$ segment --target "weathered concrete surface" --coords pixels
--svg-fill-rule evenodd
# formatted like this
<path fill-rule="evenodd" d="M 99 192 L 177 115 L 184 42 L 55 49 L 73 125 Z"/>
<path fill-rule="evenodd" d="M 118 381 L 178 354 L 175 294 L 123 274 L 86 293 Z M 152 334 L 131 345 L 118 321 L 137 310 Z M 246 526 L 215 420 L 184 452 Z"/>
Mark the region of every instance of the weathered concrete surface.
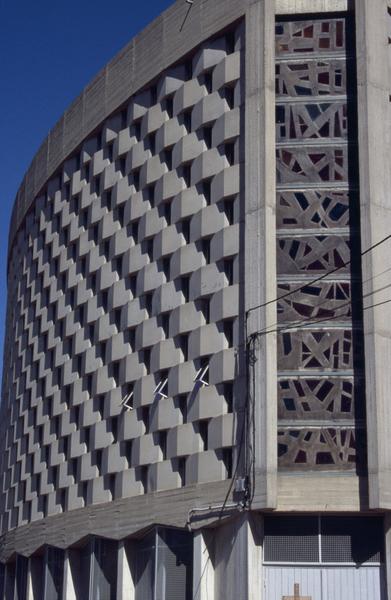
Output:
<path fill-rule="evenodd" d="M 247 513 L 240 516 L 218 529 L 214 537 L 215 546 L 214 561 L 215 593 L 213 598 L 232 600 L 239 598 L 245 600 L 266 600 L 262 595 L 262 546 L 263 542 L 262 517 L 254 518 Z"/>
<path fill-rule="evenodd" d="M 71 511 L 38 521 L 29 525 L 12 530 L 1 538 L 0 561 L 6 561 L 16 552 L 28 557 L 46 544 L 62 548 L 68 548 L 89 535 L 95 535 L 120 540 L 159 524 L 185 528 L 187 523 L 190 510 L 196 507 L 205 507 L 218 504 L 227 492 L 227 481 L 214 484 L 188 486 L 180 490 L 151 494 L 130 499 L 125 499 Z M 195 528 L 206 522 L 206 518 L 196 519 L 191 522 Z M 227 510 L 225 516 L 232 514 L 232 510 Z M 216 512 L 213 521 L 219 516 Z"/>
<path fill-rule="evenodd" d="M 246 121 L 245 142 L 246 164 L 245 193 L 245 308 L 247 315 L 247 335 L 270 328 L 277 320 L 276 304 L 272 303 L 265 307 L 257 308 L 277 296 L 276 283 L 275 202 L 275 102 L 274 79 L 275 75 L 274 52 L 274 3 L 269 0 L 263 3 L 255 3 L 249 8 L 246 17 Z M 256 433 L 255 456 L 256 470 L 264 476 L 256 479 L 265 487 L 260 494 L 266 498 L 265 508 L 274 508 L 277 500 L 277 436 L 276 335 L 272 333 L 261 338 L 253 349 L 256 363 L 251 366 L 251 357 L 247 357 L 247 367 L 249 371 L 249 391 L 254 403 L 254 416 Z"/>
<path fill-rule="evenodd" d="M 391 176 L 389 156 L 391 145 L 391 109 L 390 100 L 391 82 L 389 65 L 390 59 L 388 22 L 391 18 L 387 9 L 387 2 L 383 0 L 374 3 L 369 0 L 356 0 L 356 7 L 359 155 L 361 223 L 361 243 L 363 251 L 367 250 L 391 233 Z M 389 399 L 391 384 L 391 306 L 387 301 L 389 296 L 385 257 L 390 255 L 391 240 L 363 256 L 362 263 L 364 306 L 365 362 L 367 412 L 369 507 L 391 509 L 391 405 Z"/>

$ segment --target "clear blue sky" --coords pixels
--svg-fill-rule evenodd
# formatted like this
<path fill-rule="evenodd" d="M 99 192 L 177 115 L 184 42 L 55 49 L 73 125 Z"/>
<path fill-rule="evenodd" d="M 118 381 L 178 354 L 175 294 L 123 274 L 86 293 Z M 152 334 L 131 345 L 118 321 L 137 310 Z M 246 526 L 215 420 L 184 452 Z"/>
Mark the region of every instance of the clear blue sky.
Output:
<path fill-rule="evenodd" d="M 2 369 L 2 364 L 6 298 L 6 257 L 9 220 L 15 194 L 33 156 L 48 132 L 71 102 L 102 67 L 137 33 L 173 2 L 173 0 L 150 0 L 144 3 L 133 0 L 93 0 L 37 0 L 0 0 L 0 60 L 1 64 L 0 97 L 0 281 L 0 376 Z"/>

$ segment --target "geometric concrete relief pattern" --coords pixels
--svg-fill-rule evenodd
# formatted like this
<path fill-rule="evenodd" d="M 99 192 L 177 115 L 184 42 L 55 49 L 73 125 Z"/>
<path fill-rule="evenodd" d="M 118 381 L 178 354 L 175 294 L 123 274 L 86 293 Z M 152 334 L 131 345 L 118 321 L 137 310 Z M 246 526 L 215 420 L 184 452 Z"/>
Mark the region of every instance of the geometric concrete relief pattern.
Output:
<path fill-rule="evenodd" d="M 100 130 L 83 142 L 80 150 L 67 159 L 28 212 L 10 250 L 7 347 L 11 350 L 5 361 L 3 399 L 1 452 L 2 458 L 2 532 L 53 514 L 111 500 L 231 477 L 232 447 L 235 443 L 233 394 L 235 373 L 234 346 L 238 344 L 239 226 L 239 141 L 242 99 L 240 69 L 243 44 L 241 26 L 201 45 L 187 61 L 167 70 L 146 89 L 132 97 L 123 109 L 106 120 Z"/>
<path fill-rule="evenodd" d="M 360 356 L 361 314 L 352 314 L 352 295 L 361 295 L 359 270 L 356 266 L 355 255 L 360 250 L 358 242 L 358 218 L 357 171 L 354 147 L 356 142 L 354 83 L 353 40 L 349 39 L 349 26 L 346 18 L 276 22 L 276 31 L 277 247 L 278 303 L 278 405 L 278 452 L 280 469 L 360 469 L 364 463 L 364 383 L 361 377 L 362 362 Z"/>

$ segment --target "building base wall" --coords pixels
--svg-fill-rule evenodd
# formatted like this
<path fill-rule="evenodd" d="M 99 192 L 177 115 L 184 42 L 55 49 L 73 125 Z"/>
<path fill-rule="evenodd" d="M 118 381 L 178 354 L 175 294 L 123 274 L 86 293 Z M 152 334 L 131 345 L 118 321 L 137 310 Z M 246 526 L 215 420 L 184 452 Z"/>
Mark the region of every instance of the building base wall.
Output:
<path fill-rule="evenodd" d="M 111 600 L 170 600 L 175 594 L 184 600 L 335 600 L 386 600 L 391 597 L 389 582 L 390 563 L 390 520 L 381 516 L 363 516 L 358 513 L 331 514 L 261 513 L 246 511 L 224 520 L 219 519 L 214 525 L 193 531 L 158 527 L 119 542 L 93 536 L 64 551 L 51 547 L 42 548 L 30 557 L 15 555 L 0 567 L 0 599 L 37 600 L 94 600 L 99 597 Z"/>

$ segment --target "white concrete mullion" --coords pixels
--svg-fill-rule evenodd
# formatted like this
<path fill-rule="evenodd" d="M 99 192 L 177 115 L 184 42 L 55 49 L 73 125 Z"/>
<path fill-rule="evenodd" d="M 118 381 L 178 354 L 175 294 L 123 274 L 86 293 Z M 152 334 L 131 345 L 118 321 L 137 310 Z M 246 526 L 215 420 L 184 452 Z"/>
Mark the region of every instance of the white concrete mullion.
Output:
<path fill-rule="evenodd" d="M 118 600 L 135 600 L 135 584 L 132 573 L 131 566 L 129 563 L 124 541 L 119 542 L 118 555 L 117 587 L 117 596 Z"/>
<path fill-rule="evenodd" d="M 269 600 L 264 596 L 263 577 L 263 568 L 262 564 L 263 558 L 263 516 L 256 514 L 248 517 L 246 525 L 247 525 L 247 554 L 248 558 L 247 563 L 248 579 L 248 600 Z"/>
<path fill-rule="evenodd" d="M 96 538 L 92 538 L 89 543 L 89 553 L 90 551 L 89 558 L 89 589 L 88 594 L 89 600 L 95 600 L 93 597 L 94 582 L 95 574 L 95 554 Z"/>
<path fill-rule="evenodd" d="M 216 600 L 222 598 L 226 600 L 269 600 L 262 597 L 262 516 L 257 514 L 253 516 L 246 512 L 215 530 L 214 539 L 215 588 Z"/>
<path fill-rule="evenodd" d="M 201 531 L 194 533 L 193 542 L 193 600 L 215 600 L 215 579 L 214 566 L 211 554 L 211 549 L 206 540 L 207 533 Z"/>
<path fill-rule="evenodd" d="M 42 593 L 44 600 L 46 600 L 45 595 L 46 595 L 48 574 L 48 550 L 46 547 L 45 553 L 42 558 L 43 562 L 43 570 L 42 589 Z"/>
<path fill-rule="evenodd" d="M 26 596 L 26 600 L 35 600 L 33 590 L 32 580 L 31 565 L 31 558 L 29 558 L 28 563 L 27 583 Z"/>
<path fill-rule="evenodd" d="M 64 600 L 77 600 L 76 593 L 71 571 L 69 555 L 68 551 L 65 552 L 64 567 L 63 592 L 63 596 Z"/>

